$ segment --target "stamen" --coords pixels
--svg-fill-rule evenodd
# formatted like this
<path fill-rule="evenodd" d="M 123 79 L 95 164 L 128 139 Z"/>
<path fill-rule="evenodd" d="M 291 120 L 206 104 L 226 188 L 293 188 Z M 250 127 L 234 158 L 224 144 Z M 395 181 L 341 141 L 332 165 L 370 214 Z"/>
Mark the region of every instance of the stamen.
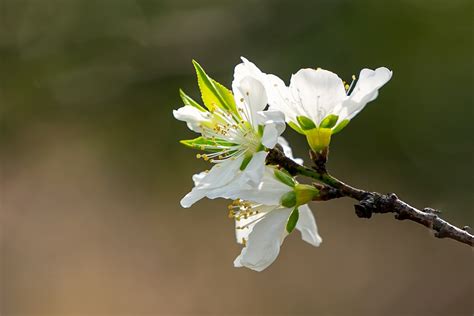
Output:
<path fill-rule="evenodd" d="M 357 79 L 355 75 L 352 75 L 352 81 L 350 85 L 348 87 L 346 84 L 346 94 L 349 95 L 350 95 L 351 92 L 352 94 L 353 88 L 355 85 L 356 79 Z"/>

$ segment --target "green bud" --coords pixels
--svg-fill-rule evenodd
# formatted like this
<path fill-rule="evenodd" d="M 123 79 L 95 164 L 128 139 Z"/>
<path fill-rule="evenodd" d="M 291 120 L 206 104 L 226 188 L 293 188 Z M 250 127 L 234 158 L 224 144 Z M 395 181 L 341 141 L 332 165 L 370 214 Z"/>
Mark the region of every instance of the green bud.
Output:
<path fill-rule="evenodd" d="M 294 179 L 290 175 L 283 171 L 278 169 L 275 169 L 274 174 L 277 179 L 281 182 L 291 187 L 294 187 L 296 183 Z"/>
<path fill-rule="evenodd" d="M 299 218 L 299 211 L 297 207 L 295 208 L 294 208 L 288 219 L 286 227 L 287 232 L 290 233 L 293 231 L 296 226 L 297 223 Z"/>
<path fill-rule="evenodd" d="M 296 184 L 294 190 L 296 198 L 296 205 L 298 206 L 306 204 L 310 201 L 312 201 L 314 197 L 318 196 L 319 194 L 319 190 L 315 188 L 315 187 L 311 185 L 301 184 Z"/>
<path fill-rule="evenodd" d="M 283 195 L 280 200 L 280 204 L 285 207 L 289 208 L 293 207 L 297 204 L 296 200 L 297 200 L 295 191 L 292 191 L 288 192 Z"/>

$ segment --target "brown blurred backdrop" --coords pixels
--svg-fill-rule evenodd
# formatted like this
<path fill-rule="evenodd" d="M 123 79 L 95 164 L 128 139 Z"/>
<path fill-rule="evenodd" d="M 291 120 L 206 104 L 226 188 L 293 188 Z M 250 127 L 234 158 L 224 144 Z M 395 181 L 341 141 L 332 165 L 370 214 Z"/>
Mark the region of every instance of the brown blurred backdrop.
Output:
<path fill-rule="evenodd" d="M 330 167 L 335 175 L 351 184 L 371 190 L 395 193 L 418 207 L 428 206 L 443 209 L 445 218 L 459 225 L 474 225 L 472 209 L 473 99 L 473 2 L 468 0 L 341 1 L 263 0 L 226 1 L 156 0 L 0 0 L 0 170 L 0 315 L 430 315 L 472 315 L 474 311 L 473 251 L 467 246 L 448 240 L 436 240 L 427 229 L 413 223 L 395 221 L 390 214 L 365 220 L 355 217 L 350 199 L 312 205 L 324 241 L 320 248 L 309 247 L 296 233 L 287 238 L 277 261 L 263 273 L 233 268 L 232 263 L 241 248 L 234 243 L 233 222 L 227 218 L 226 201 L 202 201 L 189 210 L 180 208 L 179 199 L 191 189 L 191 175 L 207 167 L 204 162 L 193 159 L 194 152 L 180 146 L 177 140 L 194 136 L 183 124 L 172 119 L 171 110 L 181 105 L 177 92 L 180 86 L 197 99 L 199 95 L 190 59 L 195 57 L 215 79 L 229 86 L 233 68 L 242 54 L 257 63 L 262 69 L 287 78 L 301 67 L 322 67 L 339 73 L 345 80 L 364 67 L 386 66 L 394 70 L 393 80 L 383 88 L 378 99 L 332 141 Z M 289 130 L 285 133 L 299 156 L 305 156 L 305 141 Z"/>

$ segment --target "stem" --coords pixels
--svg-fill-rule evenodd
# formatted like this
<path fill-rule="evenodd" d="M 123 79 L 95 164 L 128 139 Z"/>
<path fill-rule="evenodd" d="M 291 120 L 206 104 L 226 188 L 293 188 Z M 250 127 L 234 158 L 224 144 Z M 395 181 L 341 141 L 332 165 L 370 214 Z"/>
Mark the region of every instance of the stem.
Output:
<path fill-rule="evenodd" d="M 292 176 L 302 175 L 316 180 L 328 186 L 323 186 L 315 184 L 322 194 L 316 200 L 328 200 L 341 197 L 349 197 L 358 201 L 358 204 L 354 205 L 356 211 L 356 215 L 361 218 L 369 218 L 375 213 L 395 213 L 395 218 L 399 220 L 408 220 L 416 222 L 434 231 L 435 237 L 442 238 L 450 238 L 474 247 L 474 236 L 468 232 L 469 227 L 459 228 L 442 219 L 437 215 L 441 212 L 430 208 L 418 209 L 401 200 L 394 194 L 383 194 L 376 192 L 371 192 L 353 187 L 345 183 L 330 175 L 326 170 L 325 164 L 327 157 L 327 151 L 322 154 L 315 153 L 309 153 L 315 164 L 315 170 L 298 164 L 291 159 L 285 156 L 279 149 L 275 148 L 270 151 L 267 157 L 267 163 L 278 165 L 287 170 Z"/>

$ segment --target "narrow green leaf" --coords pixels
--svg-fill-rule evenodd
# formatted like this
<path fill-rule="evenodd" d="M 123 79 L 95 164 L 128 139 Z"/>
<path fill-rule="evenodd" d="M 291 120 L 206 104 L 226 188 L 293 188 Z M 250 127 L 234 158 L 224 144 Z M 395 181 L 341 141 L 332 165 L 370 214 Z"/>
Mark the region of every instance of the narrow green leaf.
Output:
<path fill-rule="evenodd" d="M 293 178 L 294 177 L 292 177 L 286 173 L 278 169 L 275 169 L 274 174 L 277 179 L 281 182 L 291 187 L 295 187 L 296 184 Z"/>
<path fill-rule="evenodd" d="M 346 119 L 342 121 L 332 130 L 332 134 L 335 134 L 339 132 L 347 126 L 350 121 L 351 120 Z"/>
<path fill-rule="evenodd" d="M 294 230 L 297 224 L 299 217 L 299 212 L 298 208 L 295 208 L 290 215 L 287 222 L 286 227 L 287 232 L 290 233 Z"/>
<path fill-rule="evenodd" d="M 322 128 L 331 128 L 335 126 L 339 117 L 337 115 L 331 114 L 330 114 L 322 120 L 319 127 Z"/>
<path fill-rule="evenodd" d="M 235 144 L 225 141 L 218 139 L 211 139 L 205 138 L 201 136 L 194 139 L 188 140 L 182 140 L 179 142 L 188 147 L 195 149 L 210 151 L 217 151 L 221 150 L 221 147 L 229 147 L 235 145 Z"/>
<path fill-rule="evenodd" d="M 238 113 L 236 105 L 234 96 L 231 91 L 221 84 L 216 81 L 212 79 L 211 79 L 213 83 L 217 88 L 217 89 L 224 100 L 224 101 L 229 107 L 233 112 Z"/>
<path fill-rule="evenodd" d="M 198 84 L 201 92 L 203 102 L 208 109 L 212 112 L 217 108 L 220 108 L 227 111 L 230 111 L 238 115 L 236 108 L 235 101 L 231 92 L 226 88 L 208 76 L 202 67 L 193 59 L 193 62 L 196 72 L 198 80 Z"/>
<path fill-rule="evenodd" d="M 189 105 L 195 107 L 200 110 L 202 111 L 206 111 L 206 109 L 200 105 L 190 97 L 187 94 L 186 95 L 182 89 L 179 89 L 179 93 L 184 105 Z"/>
<path fill-rule="evenodd" d="M 316 128 L 316 126 L 314 122 L 309 118 L 305 116 L 297 116 L 297 120 L 302 130 L 310 130 Z"/>

